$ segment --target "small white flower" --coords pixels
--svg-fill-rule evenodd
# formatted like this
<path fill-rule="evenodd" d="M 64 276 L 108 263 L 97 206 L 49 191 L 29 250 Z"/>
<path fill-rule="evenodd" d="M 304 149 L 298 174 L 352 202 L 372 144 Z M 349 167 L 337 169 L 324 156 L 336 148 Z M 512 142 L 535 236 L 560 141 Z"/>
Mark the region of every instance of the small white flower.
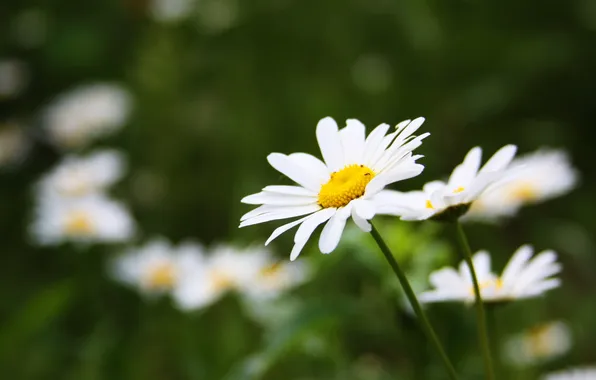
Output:
<path fill-rule="evenodd" d="M 32 238 L 40 245 L 53 245 L 69 241 L 80 243 L 99 243 L 103 242 L 110 243 L 123 242 L 129 240 L 134 232 L 134 224 L 128 211 L 122 204 L 100 195 L 95 195 L 77 199 L 66 199 L 50 196 L 42 197 L 39 201 L 36 211 L 35 219 L 31 227 Z"/>
<path fill-rule="evenodd" d="M 413 156 L 412 151 L 420 146 L 427 133 L 417 137 L 412 134 L 424 123 L 424 118 L 418 118 L 412 121 L 407 120 L 397 125 L 397 131 L 387 134 L 390 125 L 381 124 L 365 138 L 365 126 L 356 119 L 347 120 L 347 126 L 340 130 L 333 118 L 327 117 L 319 122 L 316 129 L 317 140 L 325 163 L 310 154 L 302 153 L 285 154 L 273 153 L 268 156 L 270 165 L 300 186 L 267 186 L 259 193 L 245 197 L 242 202 L 261 206 L 245 214 L 241 219 L 240 227 L 271 221 L 308 215 L 276 229 L 267 241 L 266 245 L 287 230 L 300 225 L 294 237 L 294 245 L 289 259 L 295 260 L 318 225 L 325 223 L 319 242 L 319 248 L 322 253 L 331 253 L 338 245 L 347 220 L 350 216 L 363 231 L 371 231 L 369 220 L 377 214 L 384 214 L 386 205 L 381 201 L 384 187 L 392 183 L 414 177 L 422 172 L 423 166 L 415 162 L 420 156 Z"/>
<path fill-rule="evenodd" d="M 478 251 L 473 258 L 474 267 L 477 277 L 483 301 L 488 302 L 500 302 L 535 297 L 540 295 L 551 289 L 558 287 L 560 283 L 560 279 L 551 277 L 561 271 L 561 265 L 556 262 L 556 254 L 552 251 L 544 251 L 532 258 L 533 248 L 525 244 L 515 252 L 500 277 L 491 272 L 491 260 L 487 251 Z M 434 289 L 420 294 L 419 298 L 421 302 L 461 301 L 469 303 L 474 302 L 475 297 L 472 279 L 467 265 L 463 261 L 459 267 L 459 272 L 451 267 L 447 267 L 431 273 L 429 280 Z"/>
<path fill-rule="evenodd" d="M 454 169 L 447 183 L 440 181 L 433 181 L 425 184 L 422 191 L 401 192 L 395 191 L 384 192 L 382 202 L 392 205 L 388 212 L 400 216 L 402 220 L 425 220 L 433 217 L 439 219 L 444 218 L 449 219 L 461 216 L 474 201 L 478 199 L 488 186 L 501 178 L 504 170 L 509 164 L 515 155 L 516 147 L 512 145 L 507 145 L 502 148 L 491 157 L 482 168 L 480 168 L 482 151 L 478 146 L 470 150 L 463 162 Z"/>
<path fill-rule="evenodd" d="M 111 274 L 115 279 L 138 289 L 145 295 L 154 295 L 163 294 L 174 290 L 185 277 L 201 274 L 204 264 L 203 250 L 201 246 L 191 243 L 183 244 L 176 248 L 167 241 L 162 239 L 153 239 L 142 247 L 130 250 L 115 259 L 111 268 Z"/>
<path fill-rule="evenodd" d="M 101 150 L 84 157 L 80 157 L 72 155 L 65 158 L 51 171 L 41 179 L 40 192 L 51 194 L 61 197 L 72 198 L 81 197 L 102 192 L 122 177 L 124 164 L 124 159 L 121 153 L 111 150 Z"/>
<path fill-rule="evenodd" d="M 573 189 L 578 180 L 578 173 L 572 166 L 566 153 L 562 151 L 552 150 L 542 150 L 515 159 L 503 173 L 503 178 L 489 187 L 472 206 L 465 219 L 495 220 L 502 217 L 514 215 L 523 205 L 541 202 L 564 194 Z"/>
<path fill-rule="evenodd" d="M 27 152 L 30 144 L 21 126 L 10 123 L 6 125 L 3 125 L 0 131 L 0 166 L 7 166 L 18 163 L 23 159 Z"/>
<path fill-rule="evenodd" d="M 565 323 L 557 321 L 536 326 L 520 334 L 509 339 L 505 345 L 505 355 L 512 364 L 522 367 L 531 365 L 546 361 L 564 355 L 571 347 L 571 332 Z"/>
<path fill-rule="evenodd" d="M 45 115 L 45 126 L 52 140 L 62 148 L 78 148 L 87 144 L 92 140 L 113 133 L 125 123 L 131 108 L 131 102 L 129 94 L 120 87 L 108 84 L 96 84 L 76 89 L 57 98 L 48 108 Z"/>
<path fill-rule="evenodd" d="M 165 23 L 176 22 L 188 17 L 194 9 L 195 5 L 195 0 L 151 0 L 149 6 L 151 15 L 156 21 Z"/>
<path fill-rule="evenodd" d="M 550 373 L 542 377 L 542 380 L 596 380 L 596 367 L 585 367 L 581 368 L 577 368 L 561 371 Z"/>

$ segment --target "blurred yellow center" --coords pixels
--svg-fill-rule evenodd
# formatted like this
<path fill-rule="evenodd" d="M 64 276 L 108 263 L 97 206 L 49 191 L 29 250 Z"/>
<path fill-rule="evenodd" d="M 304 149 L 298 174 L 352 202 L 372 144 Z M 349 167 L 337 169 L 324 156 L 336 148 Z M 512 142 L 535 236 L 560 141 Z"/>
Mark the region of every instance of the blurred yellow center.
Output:
<path fill-rule="evenodd" d="M 511 197 L 517 200 L 526 201 L 532 201 L 538 199 L 538 193 L 535 186 L 525 183 L 527 184 L 522 184 L 512 189 L 511 193 Z"/>
<path fill-rule="evenodd" d="M 486 290 L 486 289 L 493 288 L 496 290 L 500 290 L 503 286 L 503 284 L 502 279 L 498 278 L 496 279 L 492 279 L 483 281 L 478 283 L 481 292 L 481 296 L 482 296 L 482 292 Z M 475 295 L 474 286 L 472 285 L 469 290 L 470 294 L 474 296 Z"/>
<path fill-rule="evenodd" d="M 229 275 L 226 274 L 221 271 L 215 270 L 210 275 L 210 279 L 212 284 L 215 289 L 220 290 L 225 290 L 231 288 L 233 284 L 233 282 Z"/>
<path fill-rule="evenodd" d="M 548 356 L 551 351 L 553 343 L 551 337 L 549 333 L 550 329 L 550 324 L 543 325 L 537 326 L 531 329 L 528 334 L 527 339 L 533 354 L 537 356 Z"/>
<path fill-rule="evenodd" d="M 457 193 L 455 194 L 463 192 L 465 189 L 465 188 L 460 186 L 453 190 L 453 193 Z"/>
<path fill-rule="evenodd" d="M 427 200 L 426 203 L 426 205 L 425 205 L 427 209 L 434 209 L 434 207 L 431 201 L 429 200 Z"/>
<path fill-rule="evenodd" d="M 70 213 L 67 217 L 64 227 L 66 233 L 72 235 L 88 235 L 94 232 L 93 221 L 87 213 L 80 211 L 75 211 Z"/>
<path fill-rule="evenodd" d="M 175 283 L 176 279 L 176 272 L 174 267 L 169 263 L 162 263 L 162 264 L 155 266 L 149 273 L 147 277 L 147 285 L 150 289 L 154 289 L 158 288 L 163 289 L 168 289 L 173 287 Z"/>
<path fill-rule="evenodd" d="M 279 262 L 272 264 L 261 269 L 260 274 L 263 277 L 267 278 L 276 276 L 279 272 L 281 268 L 281 264 L 282 263 Z"/>
<path fill-rule="evenodd" d="M 318 197 L 318 202 L 321 207 L 326 208 L 337 208 L 345 206 L 351 201 L 364 195 L 367 184 L 374 178 L 375 174 L 371 169 L 363 165 L 358 165 L 354 164 L 345 167 L 339 171 L 332 173 L 329 181 L 321 187 Z"/>

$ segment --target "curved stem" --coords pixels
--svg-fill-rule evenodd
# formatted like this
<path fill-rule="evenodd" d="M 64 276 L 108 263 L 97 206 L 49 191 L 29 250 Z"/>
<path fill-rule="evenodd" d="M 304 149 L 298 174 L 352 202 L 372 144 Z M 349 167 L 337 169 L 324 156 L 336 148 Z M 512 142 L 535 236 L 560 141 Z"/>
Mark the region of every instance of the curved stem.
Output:
<path fill-rule="evenodd" d="M 464 259 L 470 271 L 473 283 L 477 316 L 478 329 L 479 339 L 483 355 L 486 375 L 486 380 L 494 380 L 494 373 L 486 323 L 486 317 L 483 303 L 480 291 L 480 288 L 474 267 L 472 257 L 472 253 L 466 236 L 461 223 L 457 220 L 456 225 L 457 235 L 464 252 Z"/>
<path fill-rule="evenodd" d="M 452 380 L 457 380 L 458 378 L 457 374 L 454 368 L 444 350 L 435 332 L 420 305 L 404 273 L 399 266 L 391 251 L 382 238 L 373 224 L 370 232 L 396 275 L 401 285 L 404 290 L 409 301 L 417 316 L 420 323 L 428 338 L 433 344 L 438 352 L 449 375 Z"/>

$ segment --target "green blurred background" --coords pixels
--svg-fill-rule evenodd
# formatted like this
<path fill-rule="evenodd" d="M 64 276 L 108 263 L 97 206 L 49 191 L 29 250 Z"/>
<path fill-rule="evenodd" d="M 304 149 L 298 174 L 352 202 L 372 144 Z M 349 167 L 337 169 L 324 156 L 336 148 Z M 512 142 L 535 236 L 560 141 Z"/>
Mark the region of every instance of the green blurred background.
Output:
<path fill-rule="evenodd" d="M 40 112 L 55 96 L 81 84 L 100 81 L 119 82 L 133 94 L 134 112 L 122 132 L 93 146 L 120 147 L 128 156 L 129 174 L 114 193 L 131 207 L 145 238 L 161 234 L 177 242 L 191 237 L 204 242 L 263 243 L 274 225 L 237 230 L 239 217 L 250 208 L 238 202 L 243 196 L 284 180 L 265 161 L 268 153 L 305 151 L 318 155 L 314 129 L 319 118 L 332 116 L 341 123 L 347 118 L 359 118 L 369 129 L 383 122 L 395 124 L 404 119 L 425 115 L 424 130 L 432 133 L 420 149 L 426 169 L 422 175 L 393 188 L 414 189 L 429 180 L 447 175 L 471 147 L 480 144 L 488 155 L 506 143 L 516 143 L 523 154 L 545 146 L 567 149 L 582 175 L 580 187 L 571 194 L 539 206 L 524 209 L 517 218 L 499 226 L 474 225 L 468 228 L 473 249 L 486 248 L 495 254 L 498 270 L 521 243 L 557 250 L 564 266 L 563 287 L 539 299 L 511 305 L 499 310 L 499 327 L 504 335 L 554 318 L 567 321 L 573 332 L 573 350 L 563 358 L 506 378 L 533 379 L 543 371 L 596 362 L 595 192 L 593 132 L 596 115 L 596 1 L 590 0 L 549 1 L 405 0 L 300 1 L 296 0 L 195 0 L 189 14 L 177 22 L 162 22 L 152 17 L 148 0 L 62 1 L 21 0 L 0 3 L 0 59 L 18 59 L 27 67 L 27 84 L 18 97 L 0 99 L 0 121 L 19 120 L 34 141 L 24 162 L 0 173 L 0 377 L 10 379 L 259 379 L 334 380 L 445 379 L 440 364 L 411 315 L 404 309 L 398 288 L 368 236 L 352 231 L 331 256 L 320 256 L 312 241 L 301 257 L 309 257 L 319 266 L 316 278 L 288 296 L 290 316 L 264 325 L 247 318 L 233 294 L 202 313 L 184 314 L 172 308 L 167 299 L 151 303 L 107 278 L 104 267 L 113 248 L 94 247 L 81 253 L 76 247 L 40 248 L 28 244 L 27 228 L 32 214 L 32 184 L 60 159 L 61 154 L 41 138 Z M 409 224 L 380 220 L 418 289 L 425 289 L 428 271 L 459 260 L 451 231 L 435 224 Z M 462 305 L 437 305 L 428 311 L 458 368 L 470 379 L 480 378 L 482 367 L 476 346 L 474 314 Z M 280 258 L 288 258 L 293 236 L 282 236 L 275 246 Z"/>

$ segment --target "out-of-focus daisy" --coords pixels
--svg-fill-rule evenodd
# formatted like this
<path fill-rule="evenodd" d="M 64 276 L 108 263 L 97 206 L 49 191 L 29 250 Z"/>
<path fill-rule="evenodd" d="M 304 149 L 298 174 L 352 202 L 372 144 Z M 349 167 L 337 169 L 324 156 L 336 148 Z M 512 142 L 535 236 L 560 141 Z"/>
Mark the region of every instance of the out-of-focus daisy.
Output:
<path fill-rule="evenodd" d="M 596 366 L 594 367 L 587 367 L 577 368 L 561 371 L 550 373 L 542 377 L 542 380 L 596 380 Z"/>
<path fill-rule="evenodd" d="M 121 87 L 109 84 L 96 84 L 76 89 L 57 98 L 48 108 L 45 115 L 45 126 L 52 140 L 62 148 L 76 148 L 84 146 L 92 140 L 112 133 L 124 125 L 130 112 L 131 102 L 129 94 Z"/>
<path fill-rule="evenodd" d="M 196 0 L 151 0 L 149 4 L 150 15 L 157 21 L 166 23 L 179 21 L 189 16 L 194 9 Z"/>
<path fill-rule="evenodd" d="M 300 186 L 267 186 L 259 193 L 245 197 L 242 202 L 261 206 L 242 216 L 240 227 L 276 220 L 304 216 L 299 219 L 277 228 L 267 241 L 266 245 L 287 230 L 300 225 L 294 237 L 294 245 L 289 259 L 295 260 L 313 232 L 321 224 L 325 223 L 319 242 L 319 248 L 322 253 L 331 253 L 338 244 L 347 220 L 350 216 L 361 229 L 368 232 L 372 229 L 369 220 L 377 214 L 384 213 L 386 206 L 382 201 L 383 188 L 392 183 L 413 177 L 421 173 L 424 167 L 415 161 L 422 156 L 412 154 L 413 150 L 420 146 L 427 133 L 414 138 L 413 134 L 422 124 L 425 118 L 418 118 L 412 121 L 407 120 L 397 125 L 396 131 L 388 134 L 389 125 L 381 124 L 365 138 L 365 126 L 356 119 L 347 120 L 347 126 L 340 130 L 333 118 L 327 117 L 319 122 L 316 129 L 317 140 L 325 163 L 310 154 L 302 153 L 285 154 L 273 153 L 268 156 L 270 165 Z"/>
<path fill-rule="evenodd" d="M 10 123 L 5 125 L 0 125 L 0 166 L 6 166 L 17 163 L 23 159 L 29 147 L 29 142 L 24 132 L 20 126 L 15 124 Z"/>
<path fill-rule="evenodd" d="M 472 203 L 479 198 L 488 186 L 501 179 L 504 171 L 515 155 L 516 147 L 512 145 L 506 145 L 498 151 L 480 168 L 482 150 L 478 147 L 471 149 L 462 163 L 455 168 L 446 183 L 441 181 L 433 181 L 425 184 L 422 191 L 401 192 L 395 191 L 384 192 L 381 202 L 391 205 L 390 213 L 400 216 L 402 220 L 423 220 L 431 218 L 440 220 L 444 219 L 451 220 L 465 214 Z"/>
<path fill-rule="evenodd" d="M 174 247 L 167 241 L 162 239 L 154 239 L 139 248 L 131 249 L 115 259 L 111 269 L 112 276 L 119 281 L 137 288 L 143 293 L 149 295 L 161 294 L 173 291 L 184 278 L 201 274 L 204 263 L 203 251 L 202 247 L 196 244 L 189 243 Z"/>
<path fill-rule="evenodd" d="M 124 161 L 123 157 L 119 152 L 112 150 L 102 150 L 84 157 L 72 156 L 68 156 L 54 169 L 45 176 L 41 181 L 40 191 L 63 197 L 80 197 L 104 191 L 115 182 L 120 179 L 123 173 Z"/>
<path fill-rule="evenodd" d="M 578 178 L 578 173 L 572 166 L 566 153 L 558 150 L 543 150 L 515 159 L 504 172 L 503 178 L 489 187 L 472 206 L 465 218 L 470 219 L 494 220 L 503 217 L 514 215 L 523 205 L 541 202 L 567 193 L 576 185 Z"/>
<path fill-rule="evenodd" d="M 509 339 L 504 346 L 506 358 L 513 364 L 517 366 L 527 366 L 546 361 L 563 355 L 568 352 L 571 346 L 571 333 L 566 324 L 560 321 L 556 321 L 536 326 L 520 334 Z"/>
<path fill-rule="evenodd" d="M 121 203 L 113 201 L 101 195 L 94 195 L 77 199 L 66 199 L 50 196 L 40 199 L 36 211 L 35 219 L 31 227 L 32 238 L 40 245 L 52 245 L 70 241 L 80 243 L 112 243 L 128 241 L 134 233 L 134 223 L 128 211 Z"/>
<path fill-rule="evenodd" d="M 500 277 L 491 272 L 491 260 L 487 251 L 478 251 L 473 257 L 474 269 L 477 276 L 483 302 L 501 302 L 534 297 L 538 296 L 560 285 L 560 279 L 551 277 L 561 271 L 561 265 L 556 262 L 556 254 L 552 251 L 544 251 L 532 258 L 533 248 L 525 244 L 515 252 Z M 459 267 L 459 271 L 449 267 L 431 273 L 429 280 L 434 289 L 421 293 L 419 297 L 421 302 L 460 301 L 471 303 L 475 301 L 474 287 L 468 266 L 463 261 Z"/>

